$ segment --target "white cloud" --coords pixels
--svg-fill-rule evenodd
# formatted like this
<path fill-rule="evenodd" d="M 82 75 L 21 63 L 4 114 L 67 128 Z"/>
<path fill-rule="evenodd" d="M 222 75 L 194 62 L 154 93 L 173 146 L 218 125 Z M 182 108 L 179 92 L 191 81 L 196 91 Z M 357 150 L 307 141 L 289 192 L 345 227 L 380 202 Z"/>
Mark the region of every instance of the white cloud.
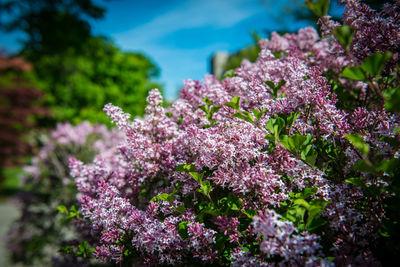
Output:
<path fill-rule="evenodd" d="M 176 96 L 178 87 L 182 85 L 183 80 L 188 78 L 201 79 L 208 70 L 208 60 L 212 53 L 222 49 L 229 49 L 229 45 L 225 43 L 214 43 L 200 48 L 184 50 L 164 45 L 161 40 L 165 37 L 180 30 L 191 29 L 203 27 L 211 27 L 217 29 L 226 29 L 234 26 L 238 23 L 254 15 L 265 11 L 257 0 L 187 0 L 180 3 L 154 18 L 148 22 L 125 32 L 115 33 L 112 36 L 120 47 L 127 50 L 132 50 L 141 51 L 148 55 L 159 65 L 162 73 L 160 79 L 165 85 L 165 91 L 167 99 L 172 99 Z"/>
<path fill-rule="evenodd" d="M 183 29 L 188 29 L 209 26 L 217 28 L 225 28 L 233 26 L 237 23 L 258 13 L 264 11 L 260 6 L 257 1 L 235 0 L 188 0 L 174 7 L 165 13 L 158 16 L 152 20 L 129 31 L 113 34 L 113 37 L 121 44 L 123 48 L 140 48 L 156 41 L 167 35 Z"/>

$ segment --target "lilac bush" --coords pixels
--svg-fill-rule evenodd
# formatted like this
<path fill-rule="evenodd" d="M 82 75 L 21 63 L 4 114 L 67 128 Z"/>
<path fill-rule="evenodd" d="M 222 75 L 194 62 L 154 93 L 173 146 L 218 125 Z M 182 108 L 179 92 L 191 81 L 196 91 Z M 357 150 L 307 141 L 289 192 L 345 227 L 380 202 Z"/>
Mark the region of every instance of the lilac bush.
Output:
<path fill-rule="evenodd" d="M 301 29 L 295 34 L 272 34 L 270 40 L 260 40 L 261 51 L 255 64 L 245 60 L 239 68 L 221 81 L 208 74 L 202 81 L 186 80 L 179 97 L 170 107 L 163 107 L 163 99 L 157 88 L 149 92 L 145 117 L 132 120 L 118 107 L 108 104 L 104 110 L 124 137 L 113 149 L 100 152 L 90 164 L 76 158 L 69 158 L 70 173 L 77 187 L 79 213 L 72 219 L 82 243 L 64 247 L 61 251 L 83 258 L 94 257 L 105 263 L 160 265 L 304 266 L 385 265 L 400 252 L 397 227 L 400 218 L 399 183 L 400 168 L 399 107 L 400 100 L 398 71 L 399 39 L 389 33 L 399 28 L 398 15 L 390 10 L 398 10 L 399 2 L 385 6 L 382 12 L 375 12 L 357 1 L 348 1 L 342 25 L 326 16 L 319 19 L 323 38 L 312 28 Z M 372 13 L 374 20 L 367 19 Z"/>
<path fill-rule="evenodd" d="M 96 242 L 90 242 L 95 249 L 94 256 L 106 262 L 143 262 L 150 265 L 157 264 L 275 265 L 307 266 L 322 265 L 379 265 L 384 255 L 378 248 L 391 234 L 385 220 L 390 221 L 385 201 L 392 201 L 397 187 L 392 179 L 398 174 L 398 136 L 399 114 L 385 107 L 393 101 L 382 93 L 398 86 L 398 32 L 392 37 L 393 29 L 398 29 L 398 16 L 391 11 L 399 8 L 398 2 L 378 13 L 355 1 L 348 1 L 343 26 L 323 16 L 320 21 L 325 38 L 320 38 L 313 28 L 302 29 L 296 34 L 272 34 L 270 40 L 260 40 L 261 51 L 255 64 L 245 60 L 232 76 L 219 81 L 209 74 L 200 82 L 186 79 L 179 97 L 170 108 L 164 108 L 162 96 L 157 89 L 152 90 L 147 99 L 146 116 L 132 120 L 119 108 L 109 104 L 103 109 L 126 137 L 112 158 L 98 160 L 86 165 L 75 159 L 70 160 L 71 173 L 81 194 L 80 203 L 82 217 L 90 223 L 90 230 Z M 346 43 L 346 26 L 350 25 L 352 39 Z M 382 72 L 385 62 L 392 64 Z M 346 96 L 350 104 L 341 102 Z M 373 13 L 375 20 L 367 19 Z"/>

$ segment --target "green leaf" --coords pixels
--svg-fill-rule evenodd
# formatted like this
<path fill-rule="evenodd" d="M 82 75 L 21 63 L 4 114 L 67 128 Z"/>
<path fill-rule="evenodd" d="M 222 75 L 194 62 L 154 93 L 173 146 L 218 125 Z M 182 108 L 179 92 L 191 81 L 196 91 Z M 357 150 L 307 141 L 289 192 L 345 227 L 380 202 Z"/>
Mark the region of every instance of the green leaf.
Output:
<path fill-rule="evenodd" d="M 347 78 L 356 80 L 361 81 L 366 81 L 367 79 L 367 78 L 363 70 L 359 67 L 346 67 L 342 73 L 342 77 L 345 78 Z"/>
<path fill-rule="evenodd" d="M 269 93 L 275 98 L 279 97 L 278 96 L 278 93 L 281 88 L 285 83 L 286 85 L 286 81 L 284 80 L 280 81 L 276 86 L 272 81 L 264 81 L 265 84 L 269 86 L 272 90 L 273 91 L 268 91 L 268 93 Z"/>
<path fill-rule="evenodd" d="M 303 199 L 295 199 L 293 203 L 297 205 L 305 207 L 307 209 L 309 209 L 310 205 L 309 206 L 308 202 Z"/>
<path fill-rule="evenodd" d="M 340 27 L 333 30 L 333 33 L 341 45 L 346 49 L 348 49 L 350 46 L 353 39 L 353 34 L 354 30 L 349 26 L 348 25 L 344 25 Z"/>
<path fill-rule="evenodd" d="M 253 116 L 252 113 L 246 111 L 242 111 L 242 112 L 248 119 L 247 121 L 251 123 L 255 124 L 255 121 Z"/>
<path fill-rule="evenodd" d="M 274 52 L 273 54 L 276 59 L 283 58 L 281 57 L 287 56 L 287 53 L 283 51 L 279 51 L 281 52 Z"/>
<path fill-rule="evenodd" d="M 263 82 L 271 88 L 271 89 L 275 90 L 276 86 L 275 85 L 272 81 L 265 81 Z"/>
<path fill-rule="evenodd" d="M 316 161 L 317 155 L 318 157 L 318 153 L 311 145 L 307 145 L 304 150 L 301 151 L 301 156 L 302 160 L 303 160 L 308 164 L 312 166 L 314 166 Z"/>
<path fill-rule="evenodd" d="M 59 205 L 56 209 L 57 212 L 64 214 L 68 214 L 68 210 L 66 206 L 62 205 Z"/>
<path fill-rule="evenodd" d="M 214 102 L 210 100 L 206 97 L 203 98 L 205 99 L 203 99 L 207 106 L 211 106 L 213 103 Z"/>
<path fill-rule="evenodd" d="M 202 105 L 198 107 L 205 112 L 207 115 L 209 113 L 209 109 L 208 106 L 207 106 Z"/>
<path fill-rule="evenodd" d="M 310 205 L 308 209 L 308 222 L 310 222 L 312 220 L 323 211 L 326 206 L 330 203 L 331 203 L 330 201 L 326 201 L 322 199 L 312 199 L 309 203 Z"/>
<path fill-rule="evenodd" d="M 232 108 L 236 110 L 239 110 L 237 109 L 236 108 L 236 107 L 233 103 L 229 102 L 225 103 L 224 105 Z"/>
<path fill-rule="evenodd" d="M 180 213 L 182 213 L 182 215 L 185 211 L 185 206 L 184 205 L 180 205 L 175 208 L 174 209 Z"/>
<path fill-rule="evenodd" d="M 366 72 L 374 77 L 380 74 L 384 67 L 387 61 L 391 58 L 393 54 L 388 51 L 383 54 L 381 53 L 375 53 L 367 57 L 363 63 L 362 62 L 361 68 Z"/>
<path fill-rule="evenodd" d="M 295 194 L 294 197 L 297 198 L 305 199 L 311 196 L 316 194 L 318 190 L 317 188 L 309 187 L 305 188 L 304 188 L 302 192 L 298 193 Z"/>
<path fill-rule="evenodd" d="M 361 177 L 353 177 L 355 178 L 350 178 L 345 180 L 345 182 L 346 182 L 353 185 L 363 187 L 364 185 L 364 179 Z"/>
<path fill-rule="evenodd" d="M 195 165 L 193 164 L 182 164 L 178 165 L 175 169 L 175 171 L 185 172 L 187 173 L 191 172 L 195 172 L 196 170 Z"/>
<path fill-rule="evenodd" d="M 306 229 L 310 232 L 312 232 L 328 223 L 327 222 L 327 220 L 323 218 L 319 217 L 314 217 L 313 219 L 309 220 L 309 222 L 307 224 Z"/>
<path fill-rule="evenodd" d="M 231 202 L 230 203 L 230 208 L 233 210 L 240 210 L 240 209 L 242 205 L 242 199 L 238 198 L 236 199 L 235 199 Z"/>
<path fill-rule="evenodd" d="M 230 77 L 234 77 L 236 76 L 235 71 L 235 69 L 231 69 L 226 71 L 225 72 L 223 76 L 223 78 Z"/>
<path fill-rule="evenodd" d="M 304 221 L 304 217 L 307 211 L 305 207 L 299 206 L 294 206 L 291 211 L 291 215 L 295 217 L 297 222 L 305 222 Z M 300 228 L 301 223 L 299 225 L 298 223 L 298 228 Z"/>
<path fill-rule="evenodd" d="M 281 81 L 280 81 L 276 87 L 277 90 L 280 90 L 282 86 L 286 84 L 286 82 L 287 81 L 283 80 Z"/>
<path fill-rule="evenodd" d="M 374 166 L 369 165 L 365 160 L 359 160 L 350 168 L 353 170 L 354 170 L 362 172 L 366 172 L 374 174 L 378 173 L 377 172 Z"/>
<path fill-rule="evenodd" d="M 219 105 L 215 105 L 211 108 L 210 113 L 211 116 L 221 108 L 221 106 Z"/>
<path fill-rule="evenodd" d="M 296 121 L 300 114 L 300 110 L 299 112 L 294 112 L 290 114 L 286 117 L 286 122 L 289 128 L 290 127 L 291 127 L 295 121 Z"/>
<path fill-rule="evenodd" d="M 394 112 L 400 112 L 400 89 L 398 88 L 390 88 L 392 89 L 385 90 L 383 94 L 385 98 L 385 108 L 387 111 Z"/>
<path fill-rule="evenodd" d="M 369 145 L 365 143 L 364 139 L 361 135 L 357 134 L 348 134 L 344 137 L 348 140 L 365 156 L 369 155 L 368 154 L 370 149 Z"/>
<path fill-rule="evenodd" d="M 204 175 L 204 173 L 190 172 L 188 173 L 200 184 Z"/>
<path fill-rule="evenodd" d="M 70 208 L 70 212 L 78 212 L 78 208 L 74 205 L 73 204 Z"/>
<path fill-rule="evenodd" d="M 330 205 L 331 201 L 327 201 L 323 199 L 319 199 L 315 198 L 311 200 L 310 201 L 309 203 L 312 207 L 313 205 L 313 208 L 317 207 L 321 209 L 321 212 L 329 203 Z"/>
<path fill-rule="evenodd" d="M 231 101 L 224 104 L 224 105 L 232 108 L 239 111 L 240 107 L 240 97 L 236 96 L 234 96 Z"/>
<path fill-rule="evenodd" d="M 79 244 L 78 249 L 78 251 L 76 253 L 77 256 L 80 256 L 84 258 L 87 258 L 90 252 L 91 253 L 95 249 L 91 249 L 90 250 L 89 245 L 87 241 L 83 241 L 83 242 Z"/>
<path fill-rule="evenodd" d="M 178 224 L 178 233 L 183 240 L 187 239 L 189 236 L 188 230 L 188 226 L 186 226 L 190 223 L 187 221 L 183 221 Z"/>
<path fill-rule="evenodd" d="M 67 218 L 70 220 L 75 218 L 79 218 L 79 213 L 78 208 L 74 205 L 73 204 L 70 208 L 70 210 L 69 214 Z"/>
<path fill-rule="evenodd" d="M 305 199 L 309 198 L 317 193 L 318 189 L 309 187 L 311 188 L 304 188 L 302 192 L 298 193 L 290 193 L 289 195 L 293 202 L 285 203 L 281 203 L 281 208 L 286 209 L 287 210 L 283 213 L 283 217 L 293 222 L 300 231 L 308 229 L 314 230 L 319 227 L 322 226 L 323 222 L 316 218 L 324 209 L 330 202 L 322 199 L 311 199 L 309 202 Z M 304 220 L 307 219 L 307 222 Z"/>
<path fill-rule="evenodd" d="M 391 236 L 388 231 L 386 231 L 382 228 L 384 227 L 382 227 L 378 229 L 378 232 L 381 236 L 386 237 L 390 237 Z"/>
<path fill-rule="evenodd" d="M 230 193 L 228 196 L 229 197 L 224 197 L 218 200 L 218 205 L 220 205 L 222 212 L 227 213 L 231 210 L 236 211 L 241 209 L 243 200 Z"/>
<path fill-rule="evenodd" d="M 209 181 L 201 181 L 200 185 L 201 185 L 202 190 L 205 195 L 209 196 L 209 195 L 211 191 L 212 187 Z"/>
<path fill-rule="evenodd" d="M 161 200 L 167 201 L 167 203 L 170 195 L 166 193 L 161 193 L 163 194 L 160 194 L 154 197 L 149 201 L 153 202 L 157 202 Z"/>
<path fill-rule="evenodd" d="M 224 251 L 225 247 L 226 238 L 224 234 L 222 233 L 218 233 L 216 236 L 216 246 L 218 250 L 220 253 Z"/>
<path fill-rule="evenodd" d="M 252 117 L 251 113 L 244 111 L 240 112 L 239 112 L 232 115 L 234 117 L 239 118 L 253 124 L 255 123 L 253 116 Z"/>
<path fill-rule="evenodd" d="M 316 15 L 319 17 L 321 17 L 327 15 L 328 10 L 329 6 L 329 0 L 317 0 L 315 3 L 314 0 L 306 0 L 305 3 L 308 8 Z"/>
<path fill-rule="evenodd" d="M 252 111 L 255 116 L 258 122 L 262 116 L 267 110 L 268 109 L 264 108 L 260 111 L 257 109 L 253 109 Z"/>
<path fill-rule="evenodd" d="M 279 117 L 275 119 L 270 119 L 266 124 L 266 129 L 271 132 L 272 136 L 273 134 L 276 140 L 280 139 L 279 138 L 279 135 L 285 126 L 285 120 Z"/>
<path fill-rule="evenodd" d="M 377 167 L 378 170 L 388 173 L 391 173 L 399 170 L 400 166 L 400 158 L 393 158 L 389 160 L 384 160 L 379 163 Z"/>
<path fill-rule="evenodd" d="M 286 148 L 293 153 L 298 154 L 300 154 L 302 150 L 306 149 L 313 139 L 313 136 L 309 135 L 301 135 L 296 133 L 296 134 L 291 136 L 285 135 L 280 136 L 279 140 L 284 147 Z M 308 154 L 305 154 L 303 160 L 305 160 Z M 313 154 L 310 154 L 310 156 L 315 157 L 317 157 Z M 309 151 L 313 148 L 309 147 L 308 149 Z"/>
<path fill-rule="evenodd" d="M 60 252 L 72 255 L 75 255 L 75 253 L 72 247 L 70 246 L 64 246 L 60 248 L 59 251 Z"/>
<path fill-rule="evenodd" d="M 247 209 L 249 210 L 242 210 L 240 211 L 248 217 L 248 218 L 253 219 L 255 215 L 259 214 L 258 213 L 257 211 L 252 209 Z"/>
<path fill-rule="evenodd" d="M 209 214 L 214 216 L 218 216 L 221 215 L 219 210 L 213 205 L 214 204 L 208 201 L 204 201 L 199 204 L 199 206 L 200 214 L 196 217 L 202 221 L 204 214 Z"/>
<path fill-rule="evenodd" d="M 64 223 L 69 223 L 72 219 L 77 218 L 79 218 L 79 212 L 78 208 L 74 205 L 71 206 L 69 210 L 69 212 L 67 207 L 63 205 L 61 205 L 56 208 L 56 211 L 62 214 L 68 215 L 62 219 L 61 222 Z"/>
<path fill-rule="evenodd" d="M 289 141 L 290 137 L 291 136 L 286 135 L 283 135 L 279 137 L 279 140 L 281 144 L 285 146 L 285 148 L 289 150 L 290 151 L 294 150 L 296 148 L 290 143 L 293 143 Z"/>

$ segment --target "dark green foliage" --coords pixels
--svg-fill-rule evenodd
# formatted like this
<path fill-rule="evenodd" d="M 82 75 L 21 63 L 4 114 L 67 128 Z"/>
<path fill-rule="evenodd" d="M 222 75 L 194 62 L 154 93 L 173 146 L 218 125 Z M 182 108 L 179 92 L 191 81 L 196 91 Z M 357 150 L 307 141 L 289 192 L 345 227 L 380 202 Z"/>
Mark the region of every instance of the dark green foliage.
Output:
<path fill-rule="evenodd" d="M 385 106 L 386 110 L 393 112 L 400 112 L 400 89 L 398 88 L 390 88 L 384 92 L 385 102 Z"/>
<path fill-rule="evenodd" d="M 58 54 L 71 47 L 78 49 L 84 47 L 85 42 L 91 35 L 91 29 L 87 19 L 98 19 L 103 17 L 105 12 L 104 8 L 100 7 L 91 0 L 37 0 L 33 1 L 29 0 L 20 0 L 16 1 L 10 0 L 0 2 L 0 13 L 8 15 L 2 16 L 0 22 L 0 29 L 9 32 L 18 30 L 23 32 L 28 36 L 24 42 L 23 51 L 28 51 L 33 53 L 29 59 L 33 63 L 41 56 L 45 54 Z"/>
<path fill-rule="evenodd" d="M 373 145 L 367 141 L 360 134 L 352 134 L 345 137 L 356 149 L 361 158 L 352 165 L 351 169 L 353 173 L 353 177 L 347 178 L 345 181 L 353 186 L 361 188 L 363 195 L 363 201 L 364 205 L 360 205 L 359 210 L 364 211 L 364 206 L 373 201 L 377 201 L 384 212 L 378 232 L 380 236 L 377 242 L 371 245 L 374 253 L 384 266 L 390 266 L 397 258 L 400 251 L 400 237 L 398 229 L 400 222 L 400 159 L 397 157 L 386 157 L 374 149 Z M 342 74 L 343 77 L 350 79 L 363 81 L 367 83 L 370 97 L 368 102 L 363 104 L 368 108 L 375 109 L 378 107 L 386 109 L 386 112 L 394 114 L 399 111 L 398 104 L 400 102 L 399 91 L 398 68 L 393 72 L 384 71 L 388 66 L 387 62 L 392 58 L 392 52 L 376 53 L 369 55 L 360 66 L 345 68 Z M 399 129 L 391 127 L 390 132 L 390 136 L 382 136 L 380 139 L 391 146 L 394 151 L 400 152 Z"/>
<path fill-rule="evenodd" d="M 318 190 L 317 188 L 304 188 L 301 192 L 297 193 L 290 193 L 290 199 L 287 201 L 282 203 L 279 211 L 283 216 L 286 220 L 292 221 L 297 228 L 301 230 L 305 230 L 313 232 L 327 223 L 327 220 L 320 216 L 320 214 L 329 203 L 329 202 L 322 199 L 312 198 L 312 196 L 316 194 Z"/>
<path fill-rule="evenodd" d="M 348 67 L 343 70 L 342 77 L 367 82 L 373 77 L 380 75 L 385 65 L 392 56 L 392 52 L 387 52 L 383 54 L 381 53 L 375 53 L 366 58 L 362 64 L 358 67 Z"/>

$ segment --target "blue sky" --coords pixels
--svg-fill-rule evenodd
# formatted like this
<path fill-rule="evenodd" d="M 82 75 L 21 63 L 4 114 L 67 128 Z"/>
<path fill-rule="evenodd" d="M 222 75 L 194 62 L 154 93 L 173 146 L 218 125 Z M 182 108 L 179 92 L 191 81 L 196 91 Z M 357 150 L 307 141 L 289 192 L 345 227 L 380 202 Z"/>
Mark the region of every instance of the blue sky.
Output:
<path fill-rule="evenodd" d="M 289 1 L 255 0 L 150 0 L 117 0 L 107 1 L 95 0 L 96 3 L 105 7 L 107 11 L 104 19 L 91 22 L 94 34 L 105 35 L 112 39 L 122 49 L 128 51 L 142 52 L 151 58 L 161 69 L 159 80 L 164 86 L 166 98 L 170 100 L 176 98 L 185 78 L 200 79 L 209 71 L 209 62 L 212 54 L 218 51 L 224 51 L 233 52 L 252 43 L 250 32 L 254 31 L 261 32 L 286 29 L 293 30 L 306 26 L 306 22 L 299 22 L 288 16 L 282 17 L 281 11 Z M 15 34 L 6 36 L 0 32 L 1 44 L 12 51 L 18 48 L 15 38 L 21 35 Z"/>

